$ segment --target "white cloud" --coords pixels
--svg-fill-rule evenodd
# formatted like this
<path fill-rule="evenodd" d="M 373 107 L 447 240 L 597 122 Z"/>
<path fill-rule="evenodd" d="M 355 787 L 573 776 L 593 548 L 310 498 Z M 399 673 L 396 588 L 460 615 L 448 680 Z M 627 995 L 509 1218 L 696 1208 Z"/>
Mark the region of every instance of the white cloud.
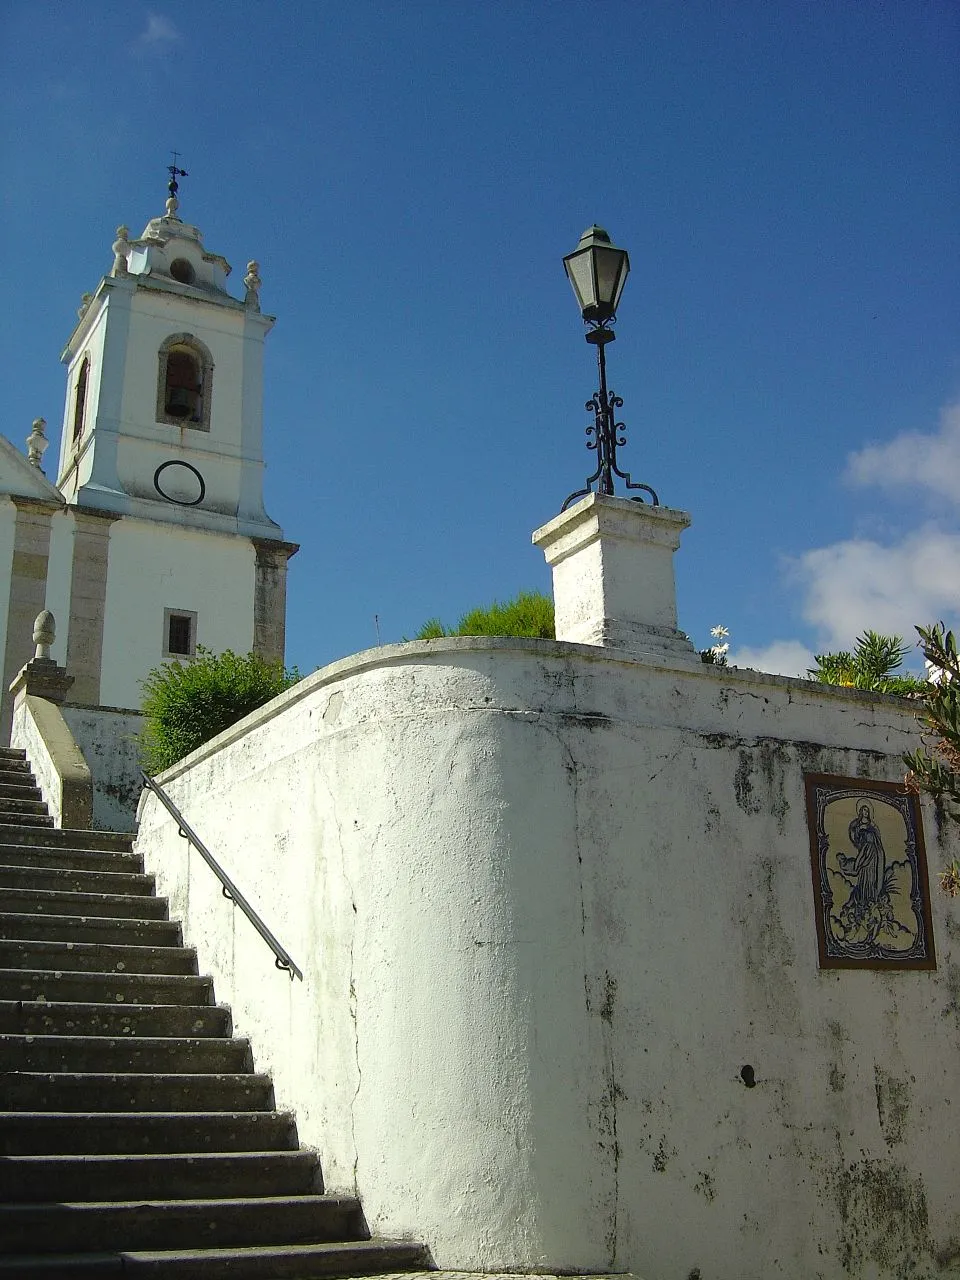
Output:
<path fill-rule="evenodd" d="M 817 628 L 827 649 L 850 648 L 856 636 L 868 628 L 886 634 L 899 634 L 911 641 L 915 638 L 914 625 L 955 618 L 960 600 L 960 533 L 926 527 L 906 534 L 898 543 L 887 546 L 868 540 L 850 540 L 805 552 L 795 567 L 804 588 L 803 617 Z"/>
<path fill-rule="evenodd" d="M 137 37 L 136 48 L 143 50 L 165 50 L 177 42 L 182 38 L 180 33 L 170 20 L 161 15 L 152 12 L 148 14 L 146 29 Z"/>
<path fill-rule="evenodd" d="M 960 502 L 960 404 L 953 404 L 942 410 L 939 430 L 931 435 L 918 432 L 903 433 L 887 443 L 868 447 L 849 456 L 845 478 L 861 486 L 872 485 L 889 489 L 908 487 L 924 489 L 937 496 Z"/>
<path fill-rule="evenodd" d="M 936 433 L 909 432 L 849 455 L 844 478 L 855 484 L 895 490 L 918 489 L 937 501 L 937 521 L 905 530 L 886 545 L 867 538 L 853 538 L 804 552 L 790 564 L 790 574 L 802 590 L 801 615 L 814 628 L 819 652 L 850 648 L 866 629 L 902 636 L 910 645 L 916 641 L 915 625 L 942 620 L 955 627 L 960 611 L 960 529 L 958 523 L 960 496 L 960 403 L 943 409 Z M 732 664 L 788 675 L 804 674 L 814 655 L 799 640 L 778 640 L 765 647 L 740 649 L 730 657 Z M 915 668 L 919 663 L 919 653 L 906 660 Z"/>
<path fill-rule="evenodd" d="M 762 647 L 741 647 L 729 655 L 729 662 L 733 666 L 782 675 L 807 677 L 807 672 L 814 664 L 814 653 L 798 640 L 778 640 Z"/>

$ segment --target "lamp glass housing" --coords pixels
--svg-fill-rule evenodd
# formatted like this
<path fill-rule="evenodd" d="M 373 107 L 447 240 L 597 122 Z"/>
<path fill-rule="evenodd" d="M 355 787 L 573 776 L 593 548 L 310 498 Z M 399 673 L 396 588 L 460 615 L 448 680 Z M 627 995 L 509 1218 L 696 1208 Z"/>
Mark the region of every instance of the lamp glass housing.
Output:
<path fill-rule="evenodd" d="M 629 270 L 628 252 L 613 246 L 605 229 L 593 225 L 585 231 L 576 250 L 563 259 L 565 269 L 572 286 L 585 321 L 602 324 L 615 316 Z"/>

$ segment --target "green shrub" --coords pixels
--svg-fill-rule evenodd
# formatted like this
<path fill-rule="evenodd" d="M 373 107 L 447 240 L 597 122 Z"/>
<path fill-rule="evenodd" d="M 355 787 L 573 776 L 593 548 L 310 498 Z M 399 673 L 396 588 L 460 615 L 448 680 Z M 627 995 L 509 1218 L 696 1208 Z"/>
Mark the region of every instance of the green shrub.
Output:
<path fill-rule="evenodd" d="M 808 669 L 808 675 L 820 682 L 903 696 L 924 692 L 928 684 L 924 680 L 899 670 L 908 650 L 900 635 L 887 636 L 868 630 L 857 638 L 854 650 L 815 655 L 815 667 Z"/>
<path fill-rule="evenodd" d="M 443 638 L 453 633 L 446 628 L 439 618 L 431 618 L 418 631 L 415 639 L 420 640 Z"/>
<path fill-rule="evenodd" d="M 141 683 L 144 693 L 142 706 L 145 722 L 140 738 L 141 761 L 150 774 L 162 771 L 301 679 L 297 669 L 285 669 L 281 661 L 271 662 L 253 653 L 238 655 L 228 650 L 218 656 L 198 645 L 196 657 L 189 662 L 172 661 L 153 669 Z"/>
<path fill-rule="evenodd" d="M 437 618 L 430 619 L 419 630 L 415 638 L 419 640 L 442 638 L 448 636 L 482 636 L 525 637 L 551 639 L 555 638 L 554 604 L 552 598 L 539 592 L 521 592 L 513 599 L 502 603 L 495 600 L 489 607 L 475 608 L 462 616 L 456 629 L 449 629 Z"/>
<path fill-rule="evenodd" d="M 938 827 L 942 817 L 960 826 L 960 658 L 955 634 L 941 622 L 929 627 L 917 626 L 929 678 L 923 700 L 920 718 L 924 733 L 922 748 L 903 757 L 910 771 L 906 780 L 909 790 L 928 793 L 938 805 Z M 950 897 L 960 897 L 960 859 L 954 857 L 940 874 L 941 889 Z"/>

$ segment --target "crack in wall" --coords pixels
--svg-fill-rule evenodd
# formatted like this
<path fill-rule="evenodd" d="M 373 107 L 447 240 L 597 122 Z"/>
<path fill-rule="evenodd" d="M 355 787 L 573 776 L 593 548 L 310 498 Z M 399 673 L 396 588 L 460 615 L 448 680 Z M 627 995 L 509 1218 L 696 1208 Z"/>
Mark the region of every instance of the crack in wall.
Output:
<path fill-rule="evenodd" d="M 353 1173 L 353 1185 L 355 1194 L 359 1195 L 358 1175 L 359 1161 L 359 1150 L 356 1133 L 356 1109 L 363 1081 L 359 1050 L 359 1039 L 357 1019 L 357 996 L 354 978 L 355 927 L 351 935 L 349 973 L 349 1005 L 354 1034 L 354 1054 L 356 1070 L 356 1087 L 350 1103 L 351 1135 L 354 1150 Z M 351 897 L 351 904 L 354 914 L 356 914 L 356 901 Z"/>

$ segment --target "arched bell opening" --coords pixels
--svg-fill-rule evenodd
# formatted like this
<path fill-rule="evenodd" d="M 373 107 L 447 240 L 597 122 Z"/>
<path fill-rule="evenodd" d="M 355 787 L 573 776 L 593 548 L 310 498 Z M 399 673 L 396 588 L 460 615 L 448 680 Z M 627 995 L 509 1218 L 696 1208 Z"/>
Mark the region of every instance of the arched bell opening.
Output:
<path fill-rule="evenodd" d="M 209 351 L 191 335 L 174 335 L 165 342 L 160 352 L 157 413 L 158 421 L 172 423 L 200 430 L 210 430 L 210 399 L 213 366 Z"/>

